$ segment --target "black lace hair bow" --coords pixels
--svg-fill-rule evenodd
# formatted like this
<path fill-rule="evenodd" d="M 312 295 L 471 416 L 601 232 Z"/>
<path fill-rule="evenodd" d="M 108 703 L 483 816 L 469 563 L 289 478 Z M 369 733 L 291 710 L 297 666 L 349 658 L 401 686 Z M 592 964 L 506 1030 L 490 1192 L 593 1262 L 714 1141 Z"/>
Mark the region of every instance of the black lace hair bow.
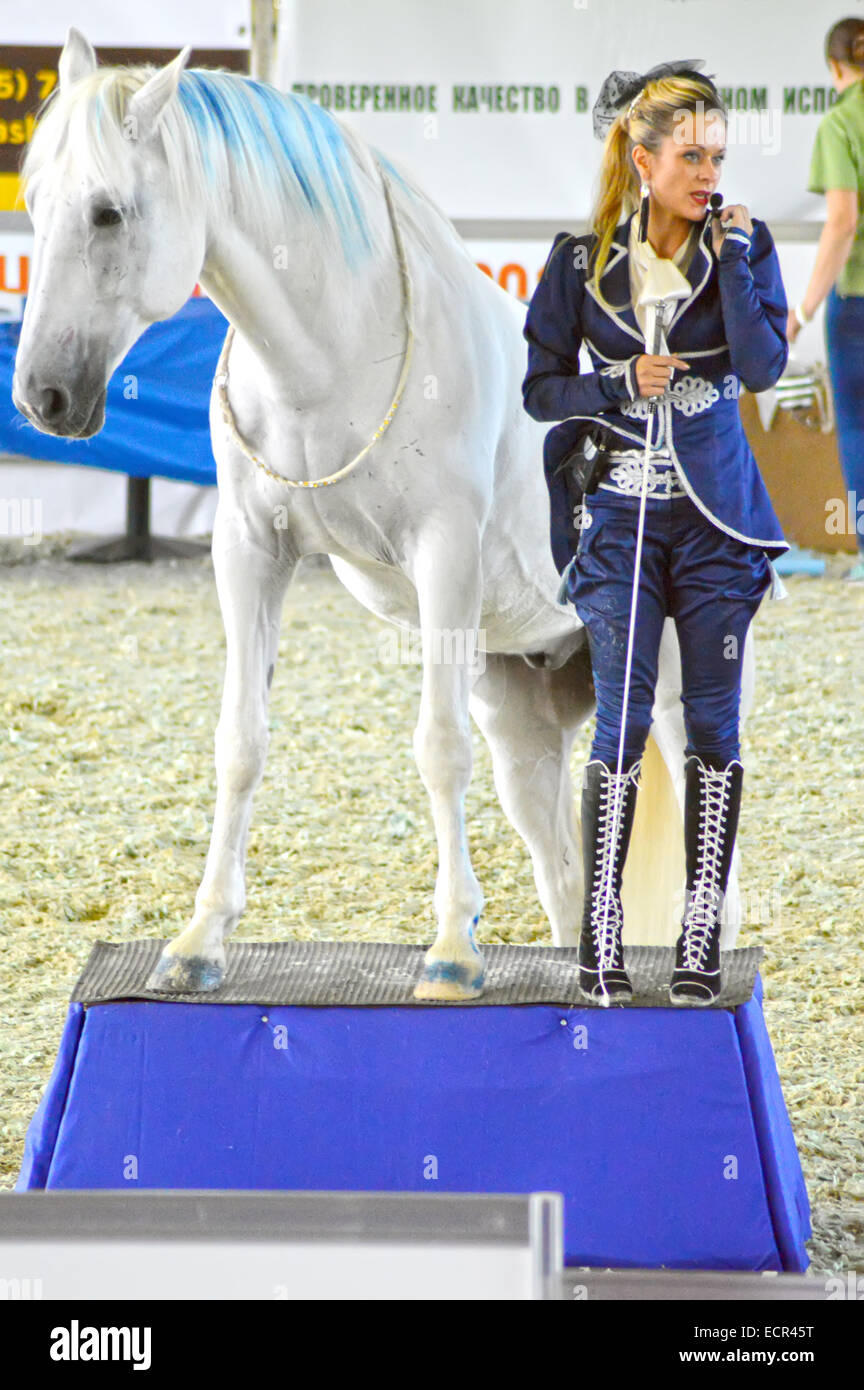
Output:
<path fill-rule="evenodd" d="M 681 75 L 712 81 L 701 70 L 706 66 L 703 59 L 672 61 L 659 64 L 643 75 L 635 72 L 615 70 L 607 76 L 592 109 L 593 131 L 595 138 L 604 139 L 622 108 L 630 103 L 650 81 L 666 76 Z"/>

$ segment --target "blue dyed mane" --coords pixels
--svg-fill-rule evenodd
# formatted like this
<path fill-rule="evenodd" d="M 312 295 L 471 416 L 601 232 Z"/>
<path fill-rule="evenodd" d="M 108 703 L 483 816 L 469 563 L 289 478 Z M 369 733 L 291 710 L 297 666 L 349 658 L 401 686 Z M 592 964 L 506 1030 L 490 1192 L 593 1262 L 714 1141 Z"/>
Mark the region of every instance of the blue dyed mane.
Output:
<path fill-rule="evenodd" d="M 296 209 L 307 212 L 320 224 L 328 223 L 337 231 L 348 265 L 357 265 L 375 246 L 358 187 L 358 177 L 373 170 L 367 154 L 361 165 L 359 142 L 350 140 L 346 131 L 330 114 L 302 94 L 283 94 L 270 85 L 234 74 L 192 69 L 181 73 L 178 95 L 180 106 L 196 134 L 210 169 L 219 168 L 218 150 L 226 150 L 235 168 L 244 166 L 251 185 L 278 199 L 281 192 Z"/>
<path fill-rule="evenodd" d="M 158 129 L 172 190 L 182 208 L 202 199 L 218 221 L 231 214 L 247 223 L 257 223 L 274 244 L 284 238 L 289 218 L 304 218 L 326 244 L 341 247 L 347 266 L 356 271 L 372 253 L 392 254 L 391 244 L 376 244 L 376 230 L 365 215 L 363 194 L 380 197 L 380 183 L 374 160 L 379 158 L 403 195 L 402 211 L 427 249 L 440 243 L 443 222 L 451 239 L 467 254 L 447 219 L 409 177 L 337 119 L 302 94 L 282 94 L 272 86 L 235 73 L 195 69 L 181 72 L 177 97 L 168 104 Z M 125 202 L 134 197 L 134 169 L 123 123 L 129 97 L 154 74 L 153 67 L 103 68 L 53 96 L 39 122 L 22 170 L 26 181 L 48 163 L 70 160 L 76 173 Z"/>

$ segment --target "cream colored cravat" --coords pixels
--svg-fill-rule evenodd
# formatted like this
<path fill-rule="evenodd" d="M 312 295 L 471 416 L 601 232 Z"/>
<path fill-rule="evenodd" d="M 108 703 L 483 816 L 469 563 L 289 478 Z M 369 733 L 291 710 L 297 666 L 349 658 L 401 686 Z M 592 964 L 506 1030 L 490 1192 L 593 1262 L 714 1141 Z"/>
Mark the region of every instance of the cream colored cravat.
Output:
<path fill-rule="evenodd" d="M 649 261 L 660 259 L 648 240 L 640 243 L 638 239 L 638 213 L 631 220 L 629 243 L 629 265 L 631 300 L 636 318 L 644 338 L 646 337 L 648 312 L 646 306 L 639 306 L 638 301 Z M 671 258 L 672 263 L 685 275 L 692 260 L 702 224 L 694 224 L 694 228 Z M 666 352 L 665 340 L 660 351 Z"/>

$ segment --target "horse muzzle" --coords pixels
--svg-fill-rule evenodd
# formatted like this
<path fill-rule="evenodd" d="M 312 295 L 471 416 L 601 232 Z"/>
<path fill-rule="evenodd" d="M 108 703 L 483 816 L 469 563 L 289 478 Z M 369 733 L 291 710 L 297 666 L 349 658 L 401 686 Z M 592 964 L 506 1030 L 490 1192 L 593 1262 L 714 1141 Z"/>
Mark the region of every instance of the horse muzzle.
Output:
<path fill-rule="evenodd" d="M 25 389 L 21 391 L 17 373 L 13 383 L 12 399 L 16 408 L 31 424 L 42 432 L 56 436 L 72 438 L 89 438 L 100 431 L 104 423 L 107 390 L 104 386 L 97 392 L 76 389 L 74 395 L 65 385 L 40 383 L 32 380 L 25 382 Z"/>

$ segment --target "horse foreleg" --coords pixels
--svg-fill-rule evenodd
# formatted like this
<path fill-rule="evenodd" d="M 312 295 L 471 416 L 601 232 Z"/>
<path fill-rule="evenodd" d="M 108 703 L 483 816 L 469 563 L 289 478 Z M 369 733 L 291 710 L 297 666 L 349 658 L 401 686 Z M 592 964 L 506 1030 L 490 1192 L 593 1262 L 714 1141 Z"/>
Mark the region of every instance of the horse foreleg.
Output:
<path fill-rule="evenodd" d="M 423 674 L 419 716 L 412 740 L 418 769 L 430 798 L 438 849 L 438 869 L 434 898 L 438 927 L 435 941 L 427 953 L 415 997 L 422 999 L 456 1000 L 475 998 L 482 990 L 485 964 L 473 938 L 484 897 L 471 865 L 467 841 L 464 802 L 472 771 L 472 749 L 468 705 L 481 603 L 481 574 L 477 530 L 469 525 L 459 528 L 451 523 L 420 544 L 413 565 L 419 607 L 423 650 Z"/>
<path fill-rule="evenodd" d="M 253 797 L 263 773 L 269 739 L 267 721 L 269 694 L 277 657 L 282 602 L 293 568 L 252 540 L 242 519 L 221 517 L 217 509 L 213 540 L 214 569 L 226 638 L 226 665 L 221 710 L 215 734 L 217 797 L 213 827 L 203 878 L 195 898 L 195 911 L 189 926 L 165 947 L 147 987 L 176 992 L 211 990 L 222 982 L 225 966 L 224 938 L 235 928 L 245 906 L 245 854 Z"/>

